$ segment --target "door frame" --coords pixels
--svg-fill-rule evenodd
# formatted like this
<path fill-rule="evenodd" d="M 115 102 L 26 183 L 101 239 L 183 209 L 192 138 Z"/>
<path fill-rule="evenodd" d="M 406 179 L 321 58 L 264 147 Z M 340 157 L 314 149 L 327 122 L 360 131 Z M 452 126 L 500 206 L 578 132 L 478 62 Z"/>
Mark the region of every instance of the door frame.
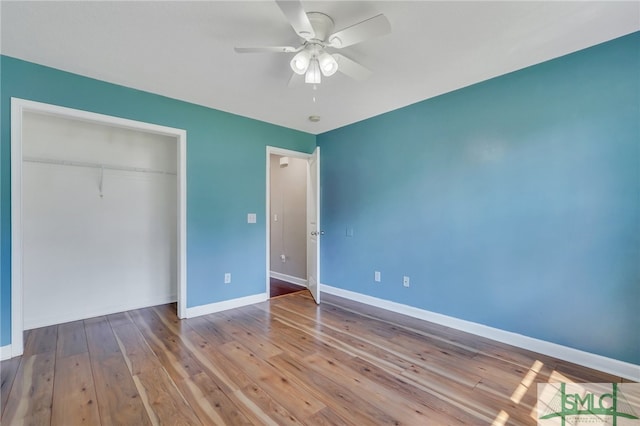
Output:
<path fill-rule="evenodd" d="M 23 197 L 22 172 L 23 157 L 22 152 L 22 136 L 23 114 L 28 112 L 52 115 L 110 126 L 124 128 L 176 138 L 177 148 L 177 260 L 177 314 L 179 318 L 186 318 L 186 148 L 187 136 L 185 130 L 80 110 L 12 97 L 11 102 L 11 357 L 22 355 L 24 350 L 23 331 L 23 226 L 22 201 Z"/>
<path fill-rule="evenodd" d="M 277 155 L 302 159 L 307 161 L 313 157 L 313 153 L 308 153 L 281 148 L 270 146 L 266 146 L 266 204 L 265 219 L 266 237 L 266 265 L 265 269 L 266 273 L 266 291 L 267 299 L 270 299 L 270 256 L 271 258 L 270 247 L 271 243 L 270 230 L 271 215 L 270 210 L 270 192 L 271 188 L 270 163 L 271 155 Z M 319 191 L 320 182 L 317 182 L 318 187 L 317 190 Z M 318 270 L 320 267 L 320 261 L 318 261 Z M 318 212 L 321 207 L 318 205 Z"/>

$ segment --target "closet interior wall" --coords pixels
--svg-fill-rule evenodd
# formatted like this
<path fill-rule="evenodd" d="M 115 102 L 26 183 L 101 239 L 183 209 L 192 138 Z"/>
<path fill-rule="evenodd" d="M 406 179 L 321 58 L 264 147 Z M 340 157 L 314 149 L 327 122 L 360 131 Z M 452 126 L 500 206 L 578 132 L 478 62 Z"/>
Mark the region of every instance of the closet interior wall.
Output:
<path fill-rule="evenodd" d="M 28 329 L 137 308 L 175 301 L 177 290 L 177 140 L 172 137 L 53 115 L 37 113 L 25 113 L 23 124 L 23 297 L 24 328 Z"/>

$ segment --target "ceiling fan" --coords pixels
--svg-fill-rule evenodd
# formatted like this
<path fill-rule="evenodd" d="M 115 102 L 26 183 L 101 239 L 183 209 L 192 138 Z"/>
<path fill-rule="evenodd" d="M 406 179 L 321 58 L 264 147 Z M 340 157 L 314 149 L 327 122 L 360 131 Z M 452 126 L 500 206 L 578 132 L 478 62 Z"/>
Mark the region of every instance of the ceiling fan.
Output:
<path fill-rule="evenodd" d="M 339 71 L 348 76 L 357 80 L 367 79 L 372 72 L 360 64 L 339 53 L 329 53 L 328 48 L 341 49 L 391 32 L 390 24 L 383 13 L 333 33 L 334 20 L 327 15 L 319 12 L 305 12 L 300 0 L 275 0 L 295 31 L 303 40 L 301 46 L 235 47 L 234 50 L 239 53 L 269 52 L 276 53 L 297 53 L 289 63 L 295 75 L 305 75 L 305 83 L 320 84 L 322 75 L 328 77 Z"/>

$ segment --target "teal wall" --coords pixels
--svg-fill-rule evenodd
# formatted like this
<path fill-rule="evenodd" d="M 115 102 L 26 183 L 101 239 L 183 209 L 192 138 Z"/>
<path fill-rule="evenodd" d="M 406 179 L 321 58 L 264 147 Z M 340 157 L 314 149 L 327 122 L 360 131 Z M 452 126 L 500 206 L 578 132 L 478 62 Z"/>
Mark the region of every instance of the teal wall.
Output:
<path fill-rule="evenodd" d="M 322 228 L 326 232 L 321 249 L 323 283 L 629 362 L 640 364 L 640 87 L 640 32 L 604 44 L 503 76 L 323 134 L 316 139 L 322 151 Z M 373 283 L 374 269 L 382 272 L 382 283 Z M 411 287 L 402 287 L 403 274 L 411 277 Z"/>
<path fill-rule="evenodd" d="M 265 292 L 266 227 L 265 222 L 265 170 L 267 145 L 311 153 L 315 146 L 315 136 L 184 102 L 91 79 L 3 56 L 0 69 L 1 145 L 0 157 L 1 187 L 1 229 L 0 346 L 10 344 L 10 245 L 10 98 L 15 97 L 183 129 L 187 130 L 187 305 L 191 307 Z M 258 223 L 250 226 L 245 215 L 250 212 L 257 213 Z M 224 272 L 232 272 L 233 285 L 223 285 Z"/>

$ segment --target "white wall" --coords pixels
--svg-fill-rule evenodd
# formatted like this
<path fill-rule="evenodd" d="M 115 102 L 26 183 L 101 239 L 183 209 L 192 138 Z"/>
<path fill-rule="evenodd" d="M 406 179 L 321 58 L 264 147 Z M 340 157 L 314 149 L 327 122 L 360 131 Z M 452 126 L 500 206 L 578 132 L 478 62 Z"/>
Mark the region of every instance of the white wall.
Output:
<path fill-rule="evenodd" d="M 306 181 L 307 160 L 289 157 L 289 165 L 281 168 L 279 163 L 281 156 L 271 154 L 270 163 L 270 199 L 271 219 L 270 228 L 271 235 L 270 242 L 270 261 L 271 271 L 286 276 L 278 275 L 279 278 L 293 277 L 295 282 L 299 284 L 307 279 L 306 260 Z M 282 261 L 281 255 L 285 255 L 285 262 Z M 275 215 L 279 218 L 276 222 Z"/>
<path fill-rule="evenodd" d="M 23 163 L 24 325 L 27 329 L 172 301 L 176 299 L 177 276 L 176 261 L 177 202 L 176 193 L 177 144 L 174 138 L 42 114 L 27 113 L 23 125 Z M 170 174 L 105 169 L 102 178 L 102 198 L 100 193 L 101 170 L 97 168 L 43 163 L 30 161 L 35 158 L 95 163 L 166 171 Z"/>

